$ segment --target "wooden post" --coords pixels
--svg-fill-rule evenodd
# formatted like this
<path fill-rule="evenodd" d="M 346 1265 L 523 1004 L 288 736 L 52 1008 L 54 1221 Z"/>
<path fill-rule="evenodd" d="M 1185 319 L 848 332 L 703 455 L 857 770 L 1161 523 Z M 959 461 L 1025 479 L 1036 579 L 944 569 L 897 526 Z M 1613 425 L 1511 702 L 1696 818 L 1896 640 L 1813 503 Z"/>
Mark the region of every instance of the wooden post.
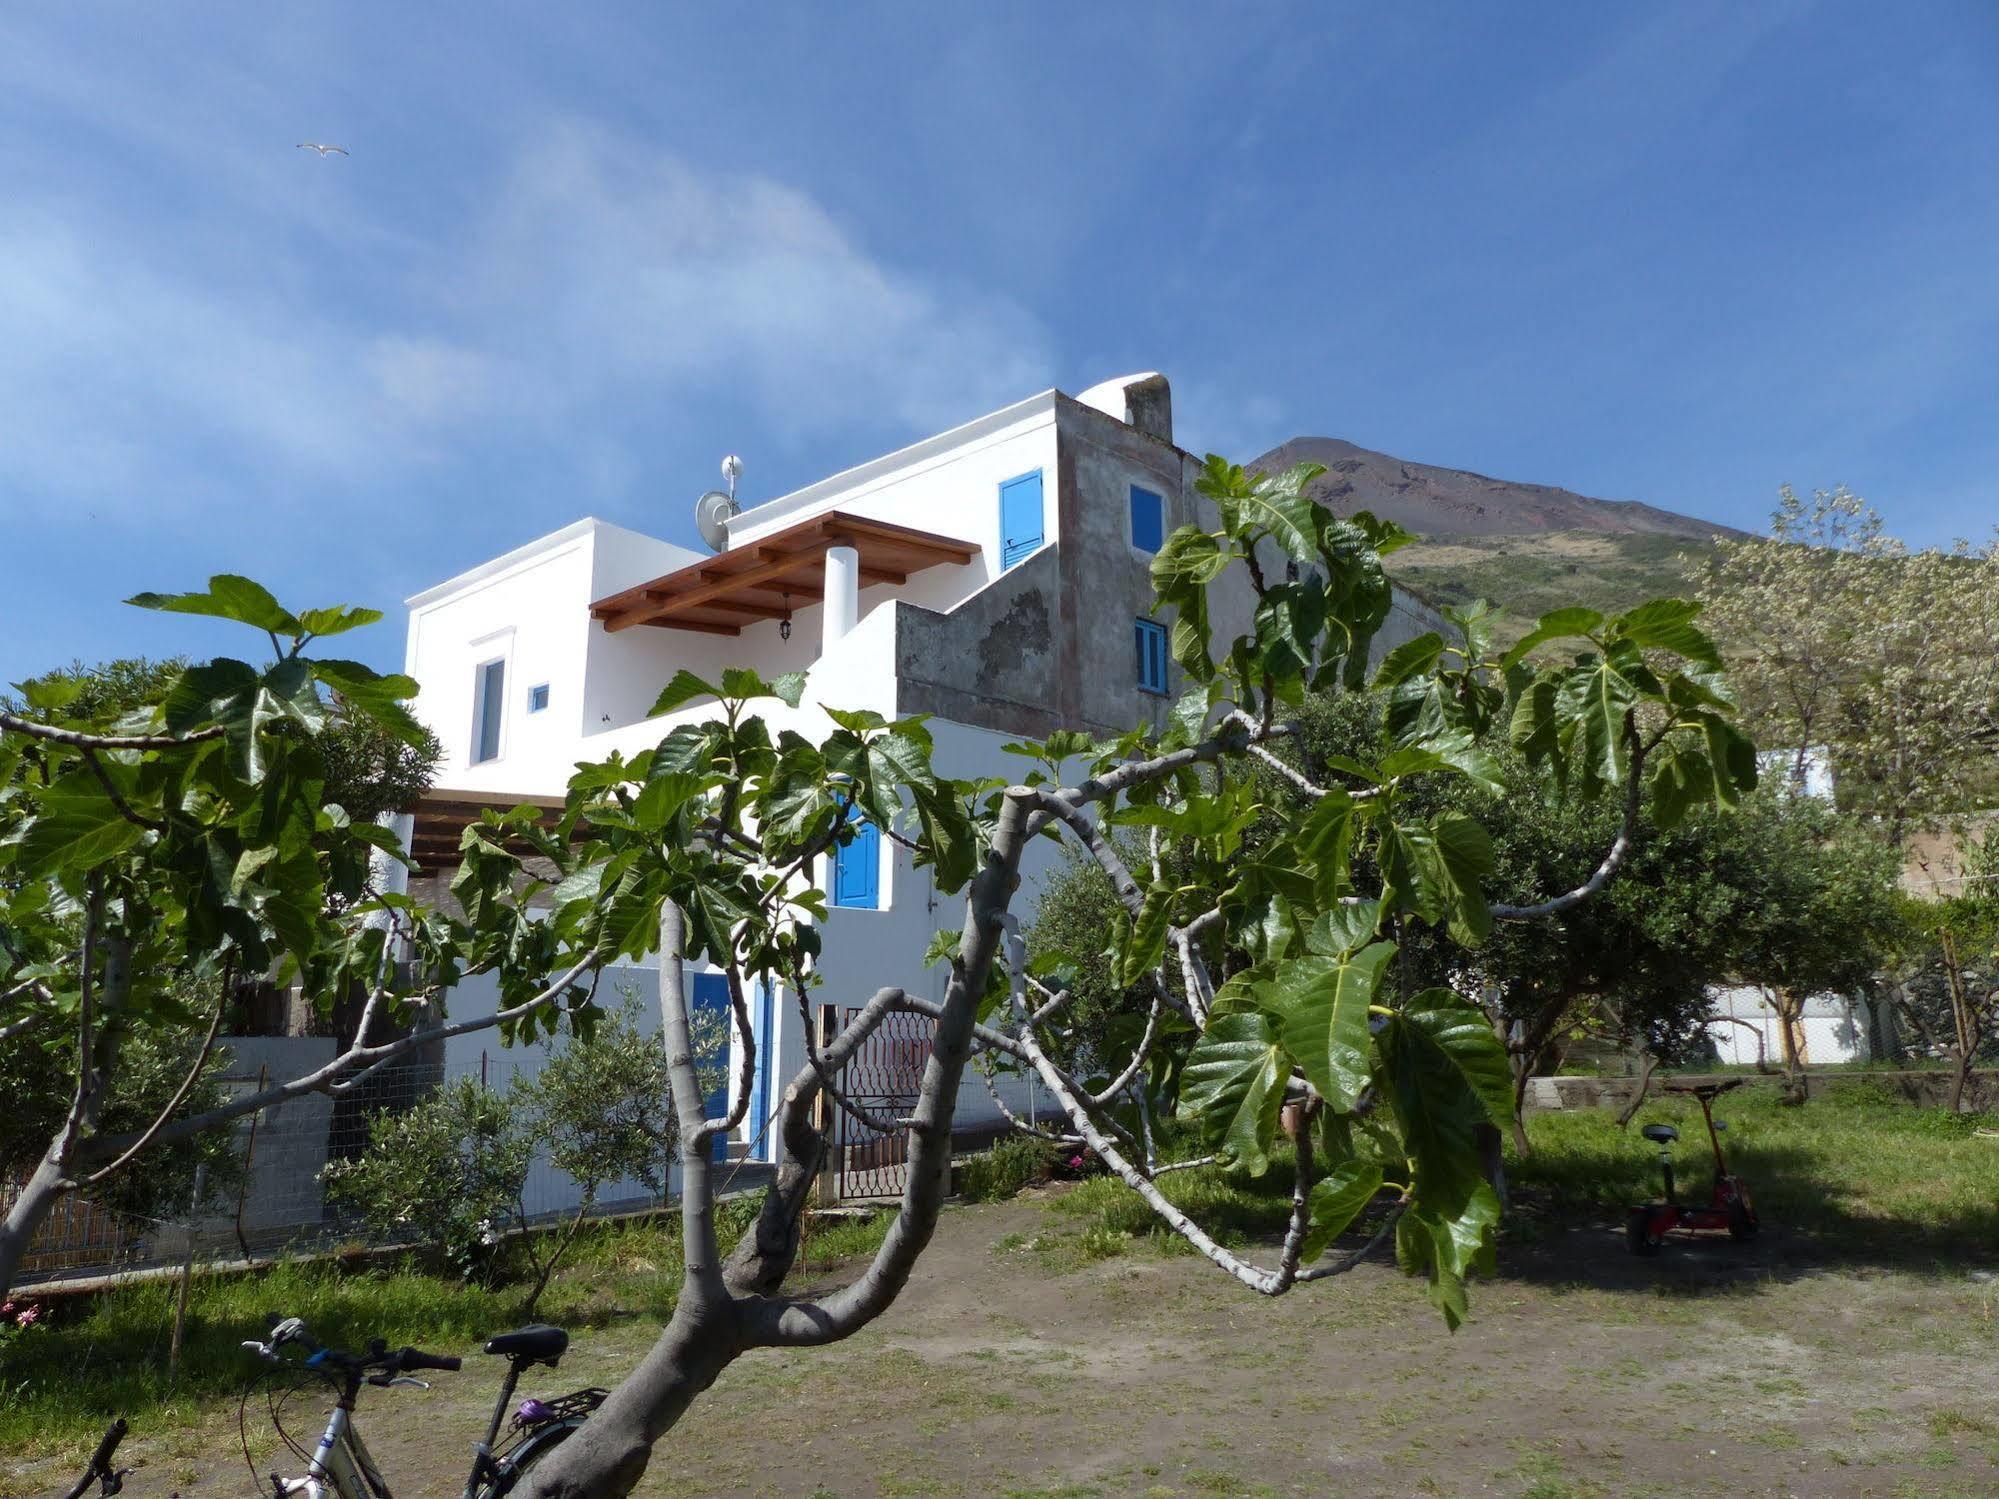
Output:
<path fill-rule="evenodd" d="M 823 1142 L 821 1161 L 815 1196 L 816 1204 L 821 1207 L 831 1206 L 838 1202 L 839 1185 L 838 1172 L 839 1133 L 838 1112 L 823 1087 L 814 1100 L 813 1123 Z M 830 1003 L 822 1003 L 818 1008 L 816 1020 L 817 1032 L 816 1044 L 822 1058 L 837 1033 L 836 1006 Z"/>

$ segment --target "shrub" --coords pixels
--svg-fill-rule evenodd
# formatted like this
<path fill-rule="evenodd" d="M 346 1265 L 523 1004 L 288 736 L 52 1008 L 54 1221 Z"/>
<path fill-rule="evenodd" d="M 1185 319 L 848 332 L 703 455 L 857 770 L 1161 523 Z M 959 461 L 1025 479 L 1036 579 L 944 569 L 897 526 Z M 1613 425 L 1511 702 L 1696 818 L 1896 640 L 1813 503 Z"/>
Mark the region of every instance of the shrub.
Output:
<path fill-rule="evenodd" d="M 969 1156 L 958 1164 L 958 1191 L 965 1201 L 979 1203 L 1000 1201 L 1012 1196 L 1025 1186 L 1042 1178 L 1054 1160 L 1055 1148 L 1044 1142 L 1027 1136 L 1013 1136 L 1001 1140 L 986 1151 Z"/>

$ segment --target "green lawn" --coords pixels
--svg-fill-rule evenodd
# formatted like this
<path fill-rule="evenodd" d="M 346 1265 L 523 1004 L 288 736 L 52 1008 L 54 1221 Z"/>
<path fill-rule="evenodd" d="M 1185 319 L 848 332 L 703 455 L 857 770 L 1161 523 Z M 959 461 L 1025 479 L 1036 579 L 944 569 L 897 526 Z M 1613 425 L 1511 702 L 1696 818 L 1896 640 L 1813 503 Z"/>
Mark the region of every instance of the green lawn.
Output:
<path fill-rule="evenodd" d="M 286 1263 L 258 1275 L 198 1278 L 191 1298 L 183 1376 L 171 1385 L 165 1375 L 174 1289 L 169 1280 L 50 1302 L 49 1322 L 0 1354 L 0 1450 L 21 1459 L 84 1451 L 112 1414 L 125 1414 L 139 1431 L 161 1433 L 198 1424 L 240 1393 L 253 1367 L 237 1344 L 261 1332 L 267 1311 L 303 1316 L 321 1340 L 352 1345 L 369 1338 L 462 1350 L 520 1320 L 520 1288 L 468 1286 L 406 1260 L 365 1265 Z M 1770 1228 L 1763 1247 L 1795 1264 L 1893 1268 L 1923 1276 L 1987 1264 L 1999 1239 L 1999 1140 L 1977 1134 L 1999 1120 L 1913 1107 L 1869 1083 L 1838 1083 L 1800 1107 L 1783 1107 L 1774 1088 L 1747 1088 L 1724 1099 L 1718 1112 L 1734 1126 L 1726 1138 Z M 1604 1110 L 1533 1115 L 1531 1155 L 1508 1162 L 1516 1209 L 1504 1232 L 1517 1245 L 1581 1226 L 1615 1223 L 1625 1205 L 1657 1192 L 1653 1149 Z M 670 1314 L 681 1266 L 676 1221 L 667 1216 L 587 1229 L 536 1312 L 539 1318 L 575 1329 L 654 1325 Z M 1097 1262 L 1188 1252 L 1120 1182 L 1096 1176 L 1046 1200 L 1048 1209 L 995 1246 L 1058 1276 Z M 1164 1177 L 1163 1190 L 1226 1244 L 1245 1245 L 1278 1232 L 1288 1211 L 1289 1167 L 1280 1161 L 1261 1180 L 1208 1168 Z M 827 1226 L 809 1240 L 802 1268 L 816 1270 L 877 1245 L 889 1218 Z M 1682 1177 L 1698 1185 L 1705 1146 L 1691 1102 L 1659 1097 L 1638 1118 L 1680 1122 Z M 969 1177 L 979 1196 L 998 1197 L 1021 1182 L 1040 1153 L 1015 1146 Z M 738 1232 L 751 1206 L 744 1202 L 728 1216 Z"/>
<path fill-rule="evenodd" d="M 1775 1087 L 1749 1087 L 1719 1099 L 1715 1114 L 1730 1125 L 1723 1138 L 1735 1170 L 1748 1181 L 1765 1221 L 1810 1236 L 1812 1250 L 1833 1262 L 1866 1259 L 1908 1264 L 1987 1259 L 1999 1241 L 1999 1139 L 1977 1133 L 1999 1128 L 1999 1117 L 1914 1107 L 1872 1083 L 1835 1082 L 1801 1106 L 1784 1106 Z M 1656 1151 L 1637 1134 L 1639 1125 L 1660 1120 L 1682 1128 L 1676 1168 L 1690 1193 L 1705 1184 L 1710 1157 L 1697 1105 L 1690 1099 L 1655 1094 L 1627 1130 L 1618 1129 L 1611 1111 L 1598 1109 L 1530 1115 L 1530 1154 L 1507 1159 L 1515 1212 L 1505 1231 L 1516 1238 L 1620 1216 L 1625 1207 L 1659 1193 Z M 1162 1191 L 1228 1245 L 1279 1232 L 1289 1212 L 1290 1167 L 1279 1160 L 1261 1180 L 1208 1167 L 1162 1178 Z M 1111 1177 L 1093 1177 L 1058 1205 L 1092 1231 L 1089 1243 L 1069 1247 L 1092 1256 L 1141 1248 L 1187 1253 L 1184 1242 L 1160 1225 L 1136 1194 Z"/>
<path fill-rule="evenodd" d="M 114 1414 L 124 1414 L 138 1430 L 191 1424 L 204 1411 L 239 1395 L 257 1366 L 239 1343 L 262 1334 L 270 1311 L 303 1318 L 317 1342 L 356 1348 L 371 1338 L 438 1349 L 461 1349 L 523 1322 L 524 1287 L 516 1281 L 482 1288 L 436 1272 L 412 1256 L 350 1264 L 332 1260 L 284 1262 L 260 1273 L 197 1276 L 191 1290 L 180 1379 L 170 1382 L 166 1374 L 177 1284 L 170 1279 L 143 1282 L 100 1295 L 46 1298 L 45 1323 L 0 1353 L 0 1450 L 25 1458 L 55 1450 L 86 1450 Z M 532 1316 L 576 1331 L 639 1319 L 659 1323 L 671 1316 L 683 1267 L 677 1217 L 669 1214 L 585 1227 Z M 888 1215 L 829 1224 L 807 1235 L 801 1267 L 810 1270 L 873 1248 L 887 1231 Z M 746 1226 L 754 1205 L 746 1199 L 723 1205 L 722 1224 L 727 1244 Z"/>

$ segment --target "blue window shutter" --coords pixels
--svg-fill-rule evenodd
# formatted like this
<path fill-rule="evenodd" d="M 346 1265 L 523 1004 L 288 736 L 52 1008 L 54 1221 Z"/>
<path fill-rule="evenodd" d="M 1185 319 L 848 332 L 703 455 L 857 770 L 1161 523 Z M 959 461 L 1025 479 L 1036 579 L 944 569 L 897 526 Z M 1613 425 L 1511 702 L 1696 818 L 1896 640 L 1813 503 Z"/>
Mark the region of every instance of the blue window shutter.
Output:
<path fill-rule="evenodd" d="M 1135 485 L 1130 489 L 1130 516 L 1132 545 L 1142 550 L 1157 553 L 1163 544 L 1163 500 L 1159 494 Z"/>
<path fill-rule="evenodd" d="M 1159 622 L 1147 619 L 1137 619 L 1135 623 L 1136 672 L 1138 685 L 1143 690 L 1164 695 L 1168 690 L 1167 678 L 1168 638 L 1166 628 Z"/>
<path fill-rule="evenodd" d="M 1041 471 L 1037 471 L 1003 482 L 1000 487 L 1001 561 L 1003 570 L 1015 565 L 1040 547 L 1044 539 L 1043 480 Z"/>
<path fill-rule="evenodd" d="M 833 904 L 838 907 L 874 909 L 879 906 L 880 831 L 870 822 L 858 821 L 850 841 L 836 850 L 833 884 Z"/>

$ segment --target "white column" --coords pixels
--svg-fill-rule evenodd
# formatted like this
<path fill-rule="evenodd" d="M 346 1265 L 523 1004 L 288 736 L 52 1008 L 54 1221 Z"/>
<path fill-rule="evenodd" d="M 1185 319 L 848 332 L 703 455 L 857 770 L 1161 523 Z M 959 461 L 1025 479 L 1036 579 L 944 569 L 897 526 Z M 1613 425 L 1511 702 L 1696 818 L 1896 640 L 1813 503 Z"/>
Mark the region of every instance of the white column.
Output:
<path fill-rule="evenodd" d="M 393 895 L 407 895 L 409 871 L 406 866 L 383 850 L 370 850 L 370 883 L 376 891 Z M 412 814 L 392 811 L 380 814 L 375 821 L 393 834 L 407 853 L 412 839 L 414 820 Z M 392 924 L 391 912 L 382 911 L 371 914 L 367 919 L 367 926 L 387 930 Z"/>
<path fill-rule="evenodd" d="M 832 546 L 825 552 L 822 653 L 854 629 L 858 621 L 859 566 L 858 550 L 851 546 Z"/>

